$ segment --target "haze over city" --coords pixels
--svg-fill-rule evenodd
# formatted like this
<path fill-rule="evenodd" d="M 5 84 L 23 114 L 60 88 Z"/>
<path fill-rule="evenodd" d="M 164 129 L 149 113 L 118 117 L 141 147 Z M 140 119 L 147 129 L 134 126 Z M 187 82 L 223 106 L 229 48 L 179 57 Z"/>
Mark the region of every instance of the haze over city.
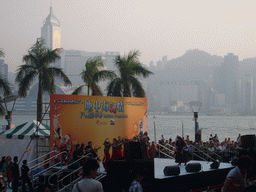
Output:
<path fill-rule="evenodd" d="M 73 49 L 94 52 L 116 51 L 122 54 L 127 53 L 131 50 L 137 49 L 141 51 L 141 62 L 148 65 L 151 60 L 155 61 L 160 60 L 162 56 L 167 55 L 169 60 L 183 55 L 187 50 L 194 49 L 198 49 L 203 50 L 213 55 L 223 56 L 230 52 L 239 56 L 239 60 L 246 58 L 255 56 L 255 15 L 255 0 L 240 1 L 228 0 L 223 1 L 219 0 L 213 1 L 196 0 L 192 1 L 153 1 L 149 0 L 145 1 L 122 1 L 124 0 L 112 1 L 52 0 L 43 1 L 35 0 L 20 1 L 8 0 L 2 0 L 0 8 L 0 21 L 1 25 L 0 36 L 0 46 L 6 54 L 5 61 L 8 65 L 10 71 L 14 73 L 18 66 L 22 64 L 22 57 L 41 35 L 41 28 L 46 17 L 49 14 L 50 6 L 53 6 L 53 12 L 60 22 L 62 35 L 61 44 L 63 49 Z"/>
<path fill-rule="evenodd" d="M 80 75 L 85 68 L 86 61 L 99 55 L 104 62 L 104 68 L 119 74 L 115 64 L 116 55 L 123 55 L 132 50 L 139 50 L 141 54 L 139 59 L 145 68 L 154 73 L 145 78 L 139 79 L 145 92 L 142 97 L 147 97 L 149 112 L 159 111 L 181 113 L 190 111 L 189 101 L 200 101 L 202 105 L 202 111 L 212 114 L 252 115 L 256 113 L 256 87 L 254 82 L 256 77 L 255 30 L 255 1 L 205 1 L 201 0 L 189 1 L 96 1 L 92 2 L 49 0 L 43 2 L 35 0 L 36 1 L 4 1 L 0 9 L 0 20 L 2 27 L 0 34 L 0 48 L 5 52 L 5 58 L 0 58 L 0 75 L 7 79 L 13 87 L 14 94 L 18 94 L 18 85 L 15 81 L 17 69 L 22 64 L 22 57 L 28 53 L 28 49 L 41 37 L 45 42 L 45 46 L 51 50 L 58 48 L 64 48 L 60 59 L 53 64 L 57 67 L 61 67 L 73 86 L 66 86 L 57 79 L 55 93 L 62 94 L 71 94 L 80 86 L 85 84 Z M 20 111 L 34 111 L 38 86 L 36 82 L 30 82 L 27 96 L 18 100 L 15 110 Z M 106 80 L 99 85 L 103 95 L 112 96 L 106 86 L 111 82 Z M 49 103 L 49 95 L 44 95 L 44 101 Z M 84 89 L 80 94 L 89 95 L 88 91 Z"/>

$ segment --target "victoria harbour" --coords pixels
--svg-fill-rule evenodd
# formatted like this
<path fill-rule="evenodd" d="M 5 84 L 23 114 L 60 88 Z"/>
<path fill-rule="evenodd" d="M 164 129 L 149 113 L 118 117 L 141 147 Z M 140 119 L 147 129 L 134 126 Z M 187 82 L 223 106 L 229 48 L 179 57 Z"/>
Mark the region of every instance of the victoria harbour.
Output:
<path fill-rule="evenodd" d="M 226 138 L 236 141 L 238 134 L 245 135 L 256 134 L 256 120 L 255 116 L 213 116 L 199 115 L 198 121 L 199 123 L 199 127 L 202 131 L 202 141 L 208 141 L 209 135 L 212 134 L 218 134 L 219 140 L 222 141 Z M 182 136 L 182 121 L 183 123 L 183 133 L 185 138 L 188 134 L 190 137 L 190 139 L 194 140 L 195 129 L 194 126 L 193 114 L 189 115 L 161 115 L 157 115 L 155 119 L 153 115 L 148 115 L 148 134 L 152 142 L 155 138 L 154 131 L 154 124 L 155 122 L 156 135 L 156 139 L 159 140 L 162 134 L 163 134 L 166 139 L 172 138 L 173 141 L 176 137 L 178 135 Z M 36 119 L 36 116 L 28 115 L 14 115 L 13 118 L 12 123 L 16 126 L 26 122 L 31 122 Z M 2 117 L 0 120 L 0 125 L 6 125 L 7 121 Z"/>

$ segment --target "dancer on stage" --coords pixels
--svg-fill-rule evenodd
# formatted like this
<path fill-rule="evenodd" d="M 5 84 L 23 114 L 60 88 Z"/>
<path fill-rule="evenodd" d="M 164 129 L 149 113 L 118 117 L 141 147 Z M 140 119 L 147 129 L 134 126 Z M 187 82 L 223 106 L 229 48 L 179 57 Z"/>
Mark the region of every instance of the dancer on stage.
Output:
<path fill-rule="evenodd" d="M 186 166 L 186 163 L 190 160 L 190 156 L 191 156 L 189 151 L 187 149 L 186 151 L 186 146 L 187 146 L 184 140 L 179 136 L 177 136 L 176 141 L 176 146 L 175 157 L 175 161 L 177 164 L 178 162 L 180 166 L 182 164 L 180 163 L 185 163 Z"/>
<path fill-rule="evenodd" d="M 111 143 L 108 137 L 104 142 L 103 144 L 104 146 L 104 152 L 103 165 L 106 171 L 107 169 L 107 163 L 110 161 L 111 157 L 110 159 L 110 155 L 109 151 L 111 146 Z"/>

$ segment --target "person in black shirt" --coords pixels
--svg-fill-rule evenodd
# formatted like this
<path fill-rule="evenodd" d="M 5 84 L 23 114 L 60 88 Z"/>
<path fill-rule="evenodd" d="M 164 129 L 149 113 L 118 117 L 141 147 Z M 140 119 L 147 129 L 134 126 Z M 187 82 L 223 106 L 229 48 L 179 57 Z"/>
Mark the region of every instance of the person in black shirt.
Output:
<path fill-rule="evenodd" d="M 79 159 L 79 150 L 80 144 L 78 144 L 77 143 L 76 148 L 73 153 L 73 161 L 75 161 Z"/>
<path fill-rule="evenodd" d="M 16 155 L 14 158 L 14 163 L 12 165 L 12 177 L 13 181 L 12 186 L 13 192 L 17 192 L 18 190 L 19 184 L 19 180 L 20 176 L 19 167 L 17 163 L 18 162 L 18 158 Z"/>
<path fill-rule="evenodd" d="M 87 146 L 85 148 L 85 155 L 91 153 L 95 159 L 97 156 L 98 156 L 96 152 L 98 152 L 96 151 L 102 147 L 96 148 L 94 148 L 92 147 L 93 143 L 92 141 L 89 141 Z"/>
<path fill-rule="evenodd" d="M 26 183 L 28 183 L 29 187 L 29 191 L 32 192 L 33 192 L 32 184 L 29 176 L 29 167 L 27 165 L 27 160 L 23 160 L 23 164 L 21 168 L 22 178 L 22 191 L 25 192 L 26 192 Z"/>

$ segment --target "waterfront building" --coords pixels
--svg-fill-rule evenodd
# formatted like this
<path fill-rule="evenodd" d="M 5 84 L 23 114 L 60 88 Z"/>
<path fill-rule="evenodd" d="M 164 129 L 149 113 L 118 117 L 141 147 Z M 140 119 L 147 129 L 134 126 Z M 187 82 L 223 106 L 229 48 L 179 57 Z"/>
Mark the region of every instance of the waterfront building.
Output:
<path fill-rule="evenodd" d="M 238 64 L 239 66 L 238 60 L 238 56 L 237 56 L 232 53 L 228 53 L 225 57 L 224 55 L 224 61 L 221 65 L 221 66 L 216 68 L 214 73 L 213 80 L 213 87 L 217 92 L 221 94 L 225 94 L 225 103 L 230 105 L 234 105 L 238 103 L 239 99 L 239 91 L 238 70 Z"/>
<path fill-rule="evenodd" d="M 238 56 L 237 56 L 232 53 L 230 53 L 225 56 L 224 57 L 224 62 L 222 65 L 225 75 L 223 79 L 223 83 L 225 87 L 226 101 L 227 104 L 236 104 L 238 101 Z"/>
<path fill-rule="evenodd" d="M 254 97 L 252 96 L 254 95 L 253 92 L 253 77 L 252 77 L 248 75 L 247 75 L 243 78 L 242 83 L 242 100 L 245 112 L 246 111 L 252 111 L 253 109 L 253 103 L 254 105 L 253 101 Z"/>
<path fill-rule="evenodd" d="M 199 96 L 198 91 L 199 93 L 199 86 L 193 81 L 166 81 L 160 83 L 160 91 L 161 95 L 158 97 L 162 98 L 160 100 L 160 105 L 162 109 L 170 110 L 171 108 L 171 102 L 176 101 L 181 101 L 186 104 L 187 104 L 191 101 L 198 101 Z"/>
<path fill-rule="evenodd" d="M 61 48 L 61 32 L 60 23 L 58 19 L 54 16 L 53 12 L 53 8 L 51 6 L 50 9 L 50 13 L 46 18 L 44 21 L 43 26 L 41 29 L 41 38 L 44 39 L 45 43 L 45 46 L 51 50 L 53 50 L 57 48 Z"/>
<path fill-rule="evenodd" d="M 89 52 L 78 50 L 64 50 L 63 54 L 62 55 L 62 67 L 66 75 L 68 76 L 72 83 L 72 86 L 80 86 L 84 84 L 82 80 L 80 75 L 83 70 L 85 70 L 85 65 L 87 60 L 91 59 L 97 56 L 101 56 L 104 63 L 105 67 L 104 69 L 111 70 L 115 71 L 116 69 L 114 62 L 115 62 L 115 57 L 120 53 L 118 52 L 109 51 L 104 53 L 100 52 Z M 106 87 L 106 83 L 102 82 L 99 84 L 103 91 Z"/>

